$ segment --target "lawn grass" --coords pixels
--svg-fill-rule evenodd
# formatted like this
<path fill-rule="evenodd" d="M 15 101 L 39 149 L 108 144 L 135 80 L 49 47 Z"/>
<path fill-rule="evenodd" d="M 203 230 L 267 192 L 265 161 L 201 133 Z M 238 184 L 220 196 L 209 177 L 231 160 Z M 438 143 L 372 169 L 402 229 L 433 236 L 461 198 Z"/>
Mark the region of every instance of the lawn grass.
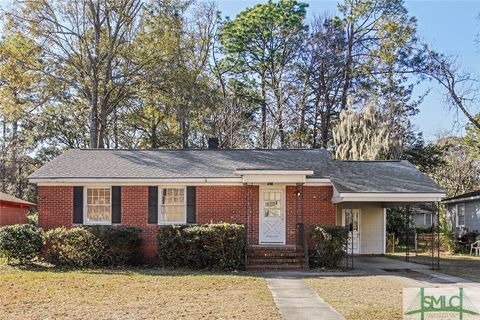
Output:
<path fill-rule="evenodd" d="M 347 276 L 343 277 L 327 277 L 307 279 L 304 281 L 313 289 L 328 303 L 339 312 L 348 320 L 368 319 L 371 320 L 389 319 L 387 320 L 402 319 L 402 291 L 405 286 L 401 281 L 393 277 L 383 276 Z"/>
<path fill-rule="evenodd" d="M 440 272 L 452 275 L 461 277 L 466 279 L 475 281 L 480 282 L 480 257 L 478 256 L 460 255 L 462 254 L 453 255 L 449 255 L 441 254 L 440 259 Z M 411 256 L 410 261 L 427 265 L 431 265 L 431 256 L 427 254 L 420 254 L 417 256 Z M 394 254 L 388 254 L 389 257 L 397 259 L 404 259 L 404 254 L 400 253 L 396 253 Z"/>
<path fill-rule="evenodd" d="M 262 278 L 246 275 L 182 272 L 177 273 L 152 269 L 96 270 L 70 271 L 50 270 L 34 271 L 2 266 L 0 270 L 0 309 L 1 319 L 56 319 L 60 318 L 77 319 L 279 319 L 279 315 L 265 282 Z"/>

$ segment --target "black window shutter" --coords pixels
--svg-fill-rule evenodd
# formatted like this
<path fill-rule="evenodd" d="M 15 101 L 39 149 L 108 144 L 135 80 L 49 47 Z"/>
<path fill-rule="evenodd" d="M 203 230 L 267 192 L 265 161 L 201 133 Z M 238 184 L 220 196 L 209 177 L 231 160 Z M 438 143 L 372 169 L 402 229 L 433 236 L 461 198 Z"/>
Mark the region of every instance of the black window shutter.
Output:
<path fill-rule="evenodd" d="M 154 186 L 149 186 L 148 189 L 148 223 L 151 224 L 158 224 L 158 187 Z"/>
<path fill-rule="evenodd" d="M 112 223 L 121 223 L 121 187 L 119 186 L 112 186 Z"/>
<path fill-rule="evenodd" d="M 194 186 L 188 186 L 187 189 L 187 202 L 186 200 L 187 206 L 187 223 L 196 223 L 196 190 Z"/>
<path fill-rule="evenodd" d="M 73 223 L 78 224 L 82 224 L 83 222 L 83 192 L 84 188 L 81 186 L 75 186 L 73 190 Z"/>

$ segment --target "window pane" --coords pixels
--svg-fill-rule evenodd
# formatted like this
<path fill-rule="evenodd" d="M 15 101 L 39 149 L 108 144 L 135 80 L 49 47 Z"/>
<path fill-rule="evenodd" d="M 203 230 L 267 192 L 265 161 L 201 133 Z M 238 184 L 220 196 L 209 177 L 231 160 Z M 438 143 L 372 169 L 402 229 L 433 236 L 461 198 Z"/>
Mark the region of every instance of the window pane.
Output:
<path fill-rule="evenodd" d="M 427 226 L 431 226 L 432 224 L 432 215 L 430 214 L 426 214 L 426 224 Z"/>
<path fill-rule="evenodd" d="M 185 188 L 164 188 L 161 193 L 162 195 L 160 207 L 160 221 L 167 222 L 184 222 L 186 219 L 185 196 Z"/>
<path fill-rule="evenodd" d="M 87 222 L 92 223 L 108 223 L 111 221 L 110 192 L 110 188 L 87 188 L 87 193 L 86 218 Z"/>
<path fill-rule="evenodd" d="M 162 215 L 162 221 L 169 222 L 183 222 L 185 219 L 185 207 L 182 205 L 171 205 L 169 206 L 163 206 Z"/>
<path fill-rule="evenodd" d="M 273 192 L 265 191 L 263 195 L 263 200 L 264 216 L 267 217 L 280 217 L 281 215 L 281 193 L 279 192 Z"/>
<path fill-rule="evenodd" d="M 162 204 L 165 205 L 183 205 L 184 203 L 184 189 L 172 188 L 166 188 L 168 189 L 163 189 L 162 194 Z"/>
<path fill-rule="evenodd" d="M 465 223 L 465 206 L 463 205 L 459 205 L 458 208 L 458 225 L 462 225 L 462 227 Z"/>

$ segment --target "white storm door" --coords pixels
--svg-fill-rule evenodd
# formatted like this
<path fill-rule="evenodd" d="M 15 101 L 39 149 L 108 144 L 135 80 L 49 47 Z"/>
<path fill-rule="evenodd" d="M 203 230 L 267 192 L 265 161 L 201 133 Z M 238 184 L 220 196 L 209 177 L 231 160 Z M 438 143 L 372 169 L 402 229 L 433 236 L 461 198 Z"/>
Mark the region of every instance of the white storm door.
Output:
<path fill-rule="evenodd" d="M 353 248 L 353 254 L 360 254 L 360 225 L 361 209 L 342 209 L 342 216 L 343 226 L 349 226 L 349 237 L 347 249 L 348 253 L 352 253 Z"/>
<path fill-rule="evenodd" d="M 267 244 L 285 244 L 285 194 L 284 189 L 260 189 L 260 211 L 259 209 L 260 216 L 259 218 L 260 222 L 259 235 L 260 243 Z"/>

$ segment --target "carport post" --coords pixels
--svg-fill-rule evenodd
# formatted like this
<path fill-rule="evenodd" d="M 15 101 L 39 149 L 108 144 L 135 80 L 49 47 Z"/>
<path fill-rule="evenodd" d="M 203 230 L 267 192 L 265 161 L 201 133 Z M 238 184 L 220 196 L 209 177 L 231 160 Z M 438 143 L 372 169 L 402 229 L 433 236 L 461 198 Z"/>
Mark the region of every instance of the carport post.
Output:
<path fill-rule="evenodd" d="M 431 244 L 431 266 L 432 270 L 435 269 L 434 266 L 434 259 L 435 253 L 434 255 L 435 241 L 435 226 L 432 226 L 431 237 L 432 235 Z M 435 213 L 435 204 L 433 201 L 431 204 L 432 224 L 433 222 L 433 216 Z"/>
<path fill-rule="evenodd" d="M 439 218 L 440 210 L 440 206 L 438 202 L 437 203 L 437 237 L 438 235 L 437 244 L 437 270 L 441 269 L 440 268 L 440 216 Z"/>
<path fill-rule="evenodd" d="M 406 217 L 405 221 L 406 233 L 406 246 L 405 257 L 405 261 L 409 262 L 409 243 L 410 241 L 409 236 L 410 218 L 410 206 L 407 204 L 405 208 L 406 208 Z"/>
<path fill-rule="evenodd" d="M 354 266 L 354 244 L 353 233 L 354 227 L 353 222 L 353 203 L 351 202 L 349 203 L 350 211 L 350 224 L 349 229 L 351 225 L 351 267 L 353 270 Z"/>

